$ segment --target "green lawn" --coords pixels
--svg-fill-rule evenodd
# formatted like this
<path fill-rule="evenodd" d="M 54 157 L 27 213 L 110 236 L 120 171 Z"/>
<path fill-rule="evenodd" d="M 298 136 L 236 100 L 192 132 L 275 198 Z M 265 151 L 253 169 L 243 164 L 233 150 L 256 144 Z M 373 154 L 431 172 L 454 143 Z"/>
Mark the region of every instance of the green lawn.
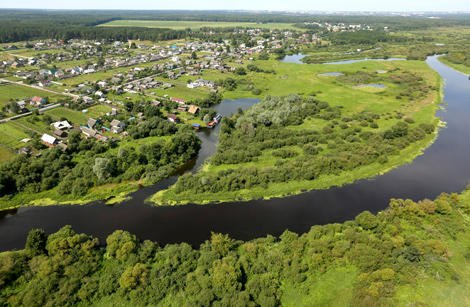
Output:
<path fill-rule="evenodd" d="M 276 29 L 292 29 L 301 30 L 296 28 L 290 24 L 284 23 L 272 23 L 262 24 L 258 23 L 236 22 L 217 22 L 195 21 L 162 21 L 140 20 L 115 20 L 113 21 L 99 25 L 100 26 L 127 27 L 138 27 L 161 28 L 169 28 L 179 30 L 189 28 L 193 30 L 199 29 L 203 27 L 240 27 Z"/>

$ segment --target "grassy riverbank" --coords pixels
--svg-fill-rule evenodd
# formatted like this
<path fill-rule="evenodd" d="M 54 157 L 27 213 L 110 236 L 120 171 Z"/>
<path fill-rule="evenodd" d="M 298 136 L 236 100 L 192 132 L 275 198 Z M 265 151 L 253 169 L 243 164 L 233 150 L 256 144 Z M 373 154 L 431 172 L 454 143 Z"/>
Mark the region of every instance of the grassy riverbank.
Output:
<path fill-rule="evenodd" d="M 440 62 L 464 74 L 470 75 L 470 67 L 466 66 L 462 64 L 456 64 L 449 61 L 444 57 L 446 56 L 442 56 L 438 58 Z"/>
<path fill-rule="evenodd" d="M 413 118 L 412 128 L 423 123 L 438 125 L 438 121 L 435 117 L 435 112 L 441 99 L 441 88 L 440 77 L 423 62 L 410 61 L 404 62 L 380 62 L 372 61 L 345 65 L 336 65 L 334 71 L 345 73 L 346 77 L 319 76 L 320 73 L 332 71 L 332 68 L 321 65 L 299 65 L 282 63 L 278 65 L 284 69 L 292 69 L 297 66 L 298 75 L 303 76 L 290 81 L 290 88 L 295 88 L 294 83 L 298 83 L 298 88 L 303 88 L 299 85 L 306 82 L 305 75 L 307 70 L 310 78 L 315 79 L 314 84 L 320 86 L 323 90 L 316 95 L 329 102 L 331 106 L 343 106 L 342 115 L 346 117 L 351 116 L 357 112 L 371 111 L 381 115 L 377 123 L 380 131 L 393 128 L 402 118 Z M 360 179 L 371 178 L 411 162 L 415 158 L 422 153 L 424 148 L 430 145 L 437 136 L 435 132 L 403 149 L 396 155 L 389 155 L 386 162 L 382 161 L 333 174 L 320 174 L 312 180 L 289 180 L 285 182 L 273 183 L 228 191 L 223 191 L 207 193 L 195 193 L 191 189 L 187 191 L 176 191 L 175 185 L 168 190 L 159 192 L 149 200 L 154 203 L 160 205 L 169 205 L 191 203 L 205 204 L 214 202 L 243 201 L 250 199 L 280 197 L 296 194 L 315 189 L 324 189 L 334 186 L 339 186 L 350 183 Z M 272 167 L 277 164 L 279 160 L 292 161 L 296 160 L 291 158 L 283 159 L 274 157 L 276 150 L 264 149 L 257 160 L 233 164 L 217 164 L 206 162 L 198 177 L 210 177 L 214 174 L 226 171 L 255 168 L 259 170 Z M 395 97 L 404 91 L 415 92 L 414 88 L 407 88 L 403 84 L 391 83 L 389 79 L 404 78 L 413 73 L 417 73 L 424 78 L 423 82 L 434 89 L 418 99 L 399 99 Z M 386 89 L 375 89 L 371 91 L 367 88 L 352 89 L 350 83 L 363 75 L 363 71 L 376 70 L 384 65 L 388 66 L 389 73 L 375 75 L 381 83 L 386 84 Z M 308 117 L 302 124 L 286 127 L 288 129 L 299 132 L 305 129 L 320 129 L 326 124 L 323 119 Z M 303 155 L 300 147 L 288 147 L 298 154 Z M 369 127 L 361 127 L 362 132 L 369 131 L 373 133 L 377 131 Z M 325 154 L 336 151 L 324 145 Z M 280 86 L 274 86 L 279 91 L 288 90 Z M 389 75 L 399 70 L 401 74 L 394 73 Z M 341 134 L 341 130 L 334 130 Z"/>

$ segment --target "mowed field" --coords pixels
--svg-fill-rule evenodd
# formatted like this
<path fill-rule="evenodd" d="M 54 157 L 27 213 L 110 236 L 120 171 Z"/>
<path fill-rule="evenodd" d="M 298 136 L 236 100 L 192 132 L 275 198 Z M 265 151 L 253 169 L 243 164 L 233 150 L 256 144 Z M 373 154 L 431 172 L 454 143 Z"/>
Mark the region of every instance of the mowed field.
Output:
<path fill-rule="evenodd" d="M 169 28 L 173 29 L 178 30 L 189 28 L 196 30 L 205 27 L 241 27 L 277 29 L 294 29 L 301 30 L 296 28 L 290 24 L 284 23 L 272 23 L 262 24 L 258 23 L 236 22 L 217 22 L 195 21 L 161 21 L 139 20 L 115 20 L 110 22 L 99 25 L 98 26 L 128 27 L 138 27 L 161 28 Z"/>

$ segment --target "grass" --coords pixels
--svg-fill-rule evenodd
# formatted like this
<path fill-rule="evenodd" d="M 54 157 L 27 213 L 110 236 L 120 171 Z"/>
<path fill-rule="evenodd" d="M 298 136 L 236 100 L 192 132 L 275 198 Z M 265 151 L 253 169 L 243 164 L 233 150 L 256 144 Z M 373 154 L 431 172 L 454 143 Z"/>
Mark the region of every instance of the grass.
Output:
<path fill-rule="evenodd" d="M 456 64 L 446 60 L 445 56 L 442 56 L 438 58 L 439 61 L 448 66 L 456 70 L 465 74 L 470 75 L 470 67 L 466 66 L 462 64 Z"/>
<path fill-rule="evenodd" d="M 88 111 L 87 116 L 89 116 L 92 118 L 98 118 L 101 116 L 106 115 L 106 113 L 111 113 L 112 108 L 107 106 L 101 105 L 98 105 L 88 108 Z"/>
<path fill-rule="evenodd" d="M 43 112 L 45 113 L 60 119 L 62 117 L 63 117 L 72 122 L 75 124 L 82 125 L 86 124 L 90 116 L 80 111 L 77 111 L 73 110 L 63 107 L 59 107 Z"/>
<path fill-rule="evenodd" d="M 110 22 L 98 25 L 100 26 L 115 27 L 138 27 L 161 28 L 169 28 L 177 30 L 183 30 L 187 28 L 191 28 L 193 30 L 197 30 L 203 27 L 221 28 L 226 27 L 255 28 L 278 29 L 292 29 L 301 30 L 295 27 L 290 24 L 286 23 L 266 23 L 266 24 L 242 22 L 218 22 L 196 21 L 165 21 L 143 20 L 115 20 Z"/>
<path fill-rule="evenodd" d="M 0 102 L 5 102 L 11 99 L 15 101 L 21 100 L 35 96 L 39 96 L 47 99 L 49 97 L 57 97 L 57 95 L 37 89 L 32 88 L 15 84 L 10 84 L 8 85 L 4 85 L 0 87 Z"/>
<path fill-rule="evenodd" d="M 327 101 L 333 106 L 342 105 L 342 117 L 352 113 L 368 110 L 382 115 L 378 123 L 380 129 L 387 129 L 399 120 L 395 118 L 388 119 L 398 111 L 404 113 L 406 117 L 414 117 L 417 125 L 424 122 L 437 124 L 435 114 L 440 98 L 439 93 L 432 92 L 420 101 L 409 101 L 395 98 L 398 92 L 403 89 L 389 81 L 380 81 L 387 86 L 378 93 L 356 89 L 338 83 L 334 77 L 317 76 L 325 72 L 334 72 L 353 73 L 359 70 L 363 71 L 390 70 L 394 68 L 403 69 L 418 74 L 424 78 L 429 85 L 440 87 L 440 77 L 424 62 L 415 61 L 389 62 L 371 61 L 340 65 L 300 65 L 269 60 L 255 62 L 259 67 L 265 69 L 275 69 L 278 73 L 274 75 L 256 73 L 238 77 L 253 83 L 255 88 L 263 88 L 272 96 L 286 95 L 296 89 L 300 94 L 307 95 L 315 92 L 317 99 Z M 306 180 L 275 184 L 271 184 L 267 190 L 259 187 L 232 192 L 223 192 L 211 194 L 195 194 L 183 193 L 176 195 L 171 188 L 165 191 L 161 191 L 152 197 L 151 201 L 160 204 L 183 204 L 189 202 L 202 204 L 212 202 L 232 201 L 238 199 L 246 200 L 256 198 L 269 198 L 301 193 L 306 190 L 321 189 L 348 184 L 360 179 L 373 177 L 410 162 L 417 156 L 422 153 L 422 149 L 432 142 L 436 135 L 432 134 L 402 150 L 399 155 L 389 157 L 389 161 L 385 164 L 375 163 L 346 172 L 342 172 L 340 176 L 332 175 L 321 176 L 313 181 Z M 274 165 L 276 158 L 270 155 L 270 151 L 266 149 L 256 162 L 233 165 L 213 166 L 209 164 L 204 165 L 202 172 L 216 172 L 225 168 L 236 168 L 254 165 L 261 168 L 270 165 Z M 319 122 L 315 119 L 309 119 L 299 126 L 288 127 L 295 130 L 326 125 L 324 121 Z M 223 93 L 225 98 L 237 98 L 249 96 L 250 92 L 242 91 L 239 87 L 236 91 Z M 386 73 L 378 77 L 387 77 Z"/>
<path fill-rule="evenodd" d="M 10 150 L 7 149 L 1 146 L 0 147 L 0 163 L 6 160 L 13 158 L 16 154 Z"/>
<path fill-rule="evenodd" d="M 20 142 L 21 139 L 26 138 L 31 138 L 27 133 L 24 128 L 20 127 L 12 122 L 7 122 L 0 124 L 0 142 L 1 144 L 14 149 L 22 147 L 26 145 L 26 144 Z"/>
<path fill-rule="evenodd" d="M 15 121 L 31 129 L 40 133 L 45 133 L 51 135 L 53 132 L 52 126 L 47 124 L 42 121 L 42 117 L 41 117 L 27 116 L 29 117 L 25 117 L 17 119 Z"/>

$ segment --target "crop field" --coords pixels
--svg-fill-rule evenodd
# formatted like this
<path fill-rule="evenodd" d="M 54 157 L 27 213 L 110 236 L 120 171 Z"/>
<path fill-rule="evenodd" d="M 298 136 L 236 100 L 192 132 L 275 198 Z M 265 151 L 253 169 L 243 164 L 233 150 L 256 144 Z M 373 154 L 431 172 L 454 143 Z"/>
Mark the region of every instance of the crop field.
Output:
<path fill-rule="evenodd" d="M 280 29 L 295 29 L 300 30 L 290 24 L 284 23 L 269 23 L 263 24 L 259 23 L 237 22 L 217 22 L 195 21 L 161 21 L 139 20 L 115 20 L 113 21 L 99 25 L 100 26 L 127 27 L 138 27 L 161 28 L 169 28 L 173 29 L 178 30 L 189 28 L 195 30 L 204 27 L 239 27 L 246 28 L 244 27 L 257 28 Z"/>
<path fill-rule="evenodd" d="M 90 117 L 86 114 L 79 111 L 76 111 L 68 109 L 64 107 L 58 107 L 60 108 L 56 108 L 43 112 L 59 119 L 63 117 L 72 122 L 79 125 L 82 124 L 86 124 L 86 123 Z"/>
<path fill-rule="evenodd" d="M 0 147 L 0 162 L 7 160 L 14 157 L 16 154 L 13 152 L 1 146 Z"/>
<path fill-rule="evenodd" d="M 39 96 L 45 98 L 50 97 L 55 95 L 47 92 L 41 91 L 41 90 L 15 84 L 11 84 L 7 85 L 0 86 L 0 102 L 5 102 L 11 99 L 17 101 L 35 96 Z"/>
<path fill-rule="evenodd" d="M 19 141 L 24 138 L 30 138 L 30 136 L 26 133 L 25 129 L 22 128 L 15 124 L 11 122 L 8 122 L 0 124 L 0 142 L 1 144 L 11 148 L 19 148 L 25 144 Z"/>
<path fill-rule="evenodd" d="M 17 119 L 14 121 L 34 131 L 42 134 L 46 133 L 47 134 L 52 134 L 52 130 L 53 132 L 52 126 L 51 126 L 47 124 L 42 121 L 42 117 L 38 116 L 27 116 L 29 117 L 25 117 Z"/>

